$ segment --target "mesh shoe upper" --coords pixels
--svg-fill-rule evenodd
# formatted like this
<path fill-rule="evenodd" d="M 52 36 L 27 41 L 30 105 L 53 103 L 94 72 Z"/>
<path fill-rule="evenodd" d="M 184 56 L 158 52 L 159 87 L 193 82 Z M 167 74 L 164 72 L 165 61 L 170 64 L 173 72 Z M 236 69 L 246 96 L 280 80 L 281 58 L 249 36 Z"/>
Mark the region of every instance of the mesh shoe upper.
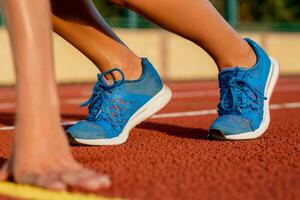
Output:
<path fill-rule="evenodd" d="M 147 59 L 143 58 L 142 61 L 142 74 L 140 78 L 136 80 L 125 80 L 122 71 L 116 68 L 103 73 L 104 74 L 98 74 L 98 80 L 93 89 L 93 93 L 89 100 L 83 103 L 81 106 L 88 106 L 89 114 L 85 120 L 79 122 L 66 131 L 73 137 L 83 139 L 95 139 L 112 138 L 118 136 L 122 131 L 125 126 L 132 115 L 148 101 L 161 90 L 163 86 L 160 77 L 152 65 Z M 111 85 L 108 84 L 104 77 L 106 75 L 114 72 L 118 72 L 122 75 L 122 79 L 116 81 Z"/>
<path fill-rule="evenodd" d="M 265 52 L 253 41 L 249 39 L 245 39 L 253 49 L 257 57 L 257 63 L 253 67 L 249 69 L 237 67 L 233 68 L 227 68 L 219 73 L 220 101 L 218 108 L 219 117 L 215 121 L 210 128 L 210 130 L 214 129 L 219 130 L 225 135 L 245 133 L 256 130 L 262 122 L 264 110 L 264 104 L 266 99 L 265 94 L 265 89 L 271 65 L 271 61 Z"/>

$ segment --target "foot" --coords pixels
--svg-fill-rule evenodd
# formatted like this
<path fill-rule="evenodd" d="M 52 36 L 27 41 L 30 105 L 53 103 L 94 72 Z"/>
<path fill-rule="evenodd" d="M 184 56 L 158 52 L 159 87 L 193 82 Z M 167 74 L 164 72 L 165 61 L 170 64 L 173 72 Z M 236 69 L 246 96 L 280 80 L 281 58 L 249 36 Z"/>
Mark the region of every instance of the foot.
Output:
<path fill-rule="evenodd" d="M 226 68 L 219 73 L 219 82 L 221 95 L 218 109 L 219 117 L 214 122 L 209 129 L 209 138 L 234 140 L 253 139 L 259 137 L 267 130 L 270 121 L 269 102 L 279 74 L 279 64 L 265 53 L 261 47 L 259 47 L 253 40 L 245 39 L 253 49 L 257 58 L 256 64 L 250 69 L 236 67 L 234 68 Z"/>
<path fill-rule="evenodd" d="M 68 142 L 64 132 L 60 127 L 58 127 L 48 132 L 45 130 L 38 128 L 26 131 L 25 129 L 18 129 L 15 134 L 14 145 L 11 158 L 2 167 L 0 173 L 0 180 L 3 181 L 11 179 L 18 183 L 27 184 L 55 190 L 65 190 L 69 187 L 75 187 L 79 189 L 90 190 L 97 190 L 102 188 L 106 188 L 110 186 L 110 180 L 107 176 L 82 167 L 79 163 L 74 160 L 69 149 Z M 40 137 L 32 137 L 39 133 Z M 22 134 L 19 130 L 23 130 Z"/>
<path fill-rule="evenodd" d="M 163 85 L 159 76 L 155 69 L 147 59 L 142 59 L 142 74 L 140 78 L 136 80 L 125 80 L 122 70 L 114 69 L 98 75 L 98 80 L 94 87 L 92 95 L 88 101 L 82 104 L 82 106 L 89 106 L 89 116 L 84 120 L 79 122 L 67 130 L 67 132 L 72 140 L 78 143 L 92 145 L 114 145 L 123 143 L 127 140 L 130 130 L 135 126 L 146 119 L 165 106 L 169 101 L 171 97 L 171 92 L 167 87 Z M 104 77 L 108 74 L 118 72 L 122 76 L 121 80 L 115 80 L 112 85 L 108 84 Z"/>

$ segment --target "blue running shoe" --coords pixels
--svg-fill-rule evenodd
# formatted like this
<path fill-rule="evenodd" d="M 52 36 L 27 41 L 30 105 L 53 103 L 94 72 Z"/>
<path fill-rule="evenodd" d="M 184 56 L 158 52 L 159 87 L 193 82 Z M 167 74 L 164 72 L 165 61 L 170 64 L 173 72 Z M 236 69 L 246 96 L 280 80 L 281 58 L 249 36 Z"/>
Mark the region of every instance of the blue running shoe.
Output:
<path fill-rule="evenodd" d="M 209 129 L 208 137 L 216 139 L 241 140 L 248 139 L 253 139 L 259 137 L 267 130 L 270 121 L 269 102 L 279 74 L 279 63 L 274 59 L 269 57 L 260 46 L 250 39 L 245 39 L 253 49 L 257 58 L 257 63 L 253 67 L 249 69 L 237 67 L 224 69 L 219 73 L 220 101 L 218 108 L 219 117 L 215 120 Z"/>
<path fill-rule="evenodd" d="M 82 104 L 81 106 L 88 106 L 89 114 L 85 120 L 80 121 L 68 129 L 67 132 L 70 138 L 78 143 L 90 145 L 115 145 L 123 143 L 126 141 L 129 135 L 129 131 L 138 124 L 148 118 L 166 105 L 171 100 L 171 92 L 169 88 L 163 85 L 161 80 L 158 74 L 150 62 L 146 58 L 142 58 L 142 74 L 140 78 L 136 80 L 125 80 L 123 72 L 117 68 L 113 69 L 101 74 L 98 74 L 98 80 L 93 89 L 93 93 L 89 100 Z M 118 73 L 122 76 L 122 80 L 114 80 L 112 84 L 108 84 L 108 83 L 104 76 L 114 73 Z"/>

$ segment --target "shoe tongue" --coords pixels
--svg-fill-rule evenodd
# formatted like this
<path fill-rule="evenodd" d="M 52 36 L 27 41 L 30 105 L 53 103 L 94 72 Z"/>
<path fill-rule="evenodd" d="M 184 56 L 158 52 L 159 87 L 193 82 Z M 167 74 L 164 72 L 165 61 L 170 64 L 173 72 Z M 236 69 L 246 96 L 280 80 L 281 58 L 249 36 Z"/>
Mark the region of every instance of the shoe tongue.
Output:
<path fill-rule="evenodd" d="M 219 87 L 222 88 L 226 88 L 229 82 L 233 75 L 236 79 L 238 79 L 243 80 L 245 77 L 245 73 L 247 69 L 234 67 L 236 68 L 226 68 L 220 72 L 218 76 L 219 80 Z M 232 107 L 233 103 L 233 96 L 228 93 L 224 100 L 224 106 L 229 108 Z M 240 92 L 241 92 L 240 90 L 236 90 L 237 93 L 236 94 L 237 101 L 239 102 L 241 101 Z"/>
<path fill-rule="evenodd" d="M 228 80 L 228 79 L 233 72 L 234 74 L 234 68 L 226 68 L 224 69 L 219 73 L 218 77 L 220 81 L 223 81 Z"/>
<path fill-rule="evenodd" d="M 226 68 L 219 73 L 218 77 L 220 86 L 227 83 L 233 74 L 236 78 L 240 79 L 244 79 L 244 76 L 247 69 L 242 68 L 238 68 L 238 71 L 237 69 L 236 71 L 237 67 L 233 68 Z"/>

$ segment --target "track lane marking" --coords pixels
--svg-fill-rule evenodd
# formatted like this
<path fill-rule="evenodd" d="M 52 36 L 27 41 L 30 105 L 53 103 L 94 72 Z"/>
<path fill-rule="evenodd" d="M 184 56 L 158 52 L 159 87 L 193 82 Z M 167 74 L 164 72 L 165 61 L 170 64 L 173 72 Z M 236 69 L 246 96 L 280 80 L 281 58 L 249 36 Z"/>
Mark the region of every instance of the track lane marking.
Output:
<path fill-rule="evenodd" d="M 173 98 L 179 98 L 196 97 L 206 97 L 215 96 L 219 96 L 219 89 L 215 89 L 213 90 L 201 90 L 189 91 L 185 91 L 179 92 L 181 91 L 175 92 L 173 94 Z M 292 84 L 294 85 L 289 85 L 277 86 L 274 91 L 275 93 L 282 92 L 287 92 L 300 91 L 300 85 L 298 85 Z"/>
<path fill-rule="evenodd" d="M 155 119 L 172 118 L 184 117 L 201 116 L 214 114 L 218 114 L 217 113 L 216 109 L 206 109 L 204 110 L 190 111 L 182 112 L 166 113 L 156 114 L 149 118 Z M 300 102 L 291 102 L 287 103 L 275 104 L 270 104 L 270 110 L 289 109 L 295 109 L 300 108 Z M 63 126 L 74 125 L 74 124 L 79 121 L 65 121 L 61 122 L 62 127 Z M 5 127 L 0 127 L 0 131 L 5 131 L 14 130 L 15 128 L 15 126 L 7 126 Z"/>
<path fill-rule="evenodd" d="M 200 90 L 190 91 L 174 92 L 171 99 L 193 98 L 200 97 L 208 97 L 219 96 L 219 90 L 215 89 L 216 90 Z M 282 86 L 277 86 L 274 92 L 275 93 L 285 92 L 289 92 L 300 91 L 300 85 L 286 85 Z M 79 98 L 73 98 L 62 100 L 61 99 L 61 104 L 62 106 L 67 105 L 76 105 L 80 104 L 85 101 L 86 101 L 88 97 L 83 97 Z M 9 102 L 7 103 L 0 103 L 0 109 L 14 109 L 15 107 L 15 103 L 11 103 Z"/>
<path fill-rule="evenodd" d="M 183 112 L 167 113 L 157 114 L 151 117 L 152 118 L 160 119 L 163 118 L 172 118 L 181 117 L 196 116 L 200 116 L 213 114 L 217 114 L 217 111 L 214 109 L 207 109 L 209 110 L 191 111 L 187 112 Z M 270 105 L 270 110 L 287 109 L 289 109 L 300 108 L 300 102 L 295 102 L 291 103 L 273 104 Z"/>

